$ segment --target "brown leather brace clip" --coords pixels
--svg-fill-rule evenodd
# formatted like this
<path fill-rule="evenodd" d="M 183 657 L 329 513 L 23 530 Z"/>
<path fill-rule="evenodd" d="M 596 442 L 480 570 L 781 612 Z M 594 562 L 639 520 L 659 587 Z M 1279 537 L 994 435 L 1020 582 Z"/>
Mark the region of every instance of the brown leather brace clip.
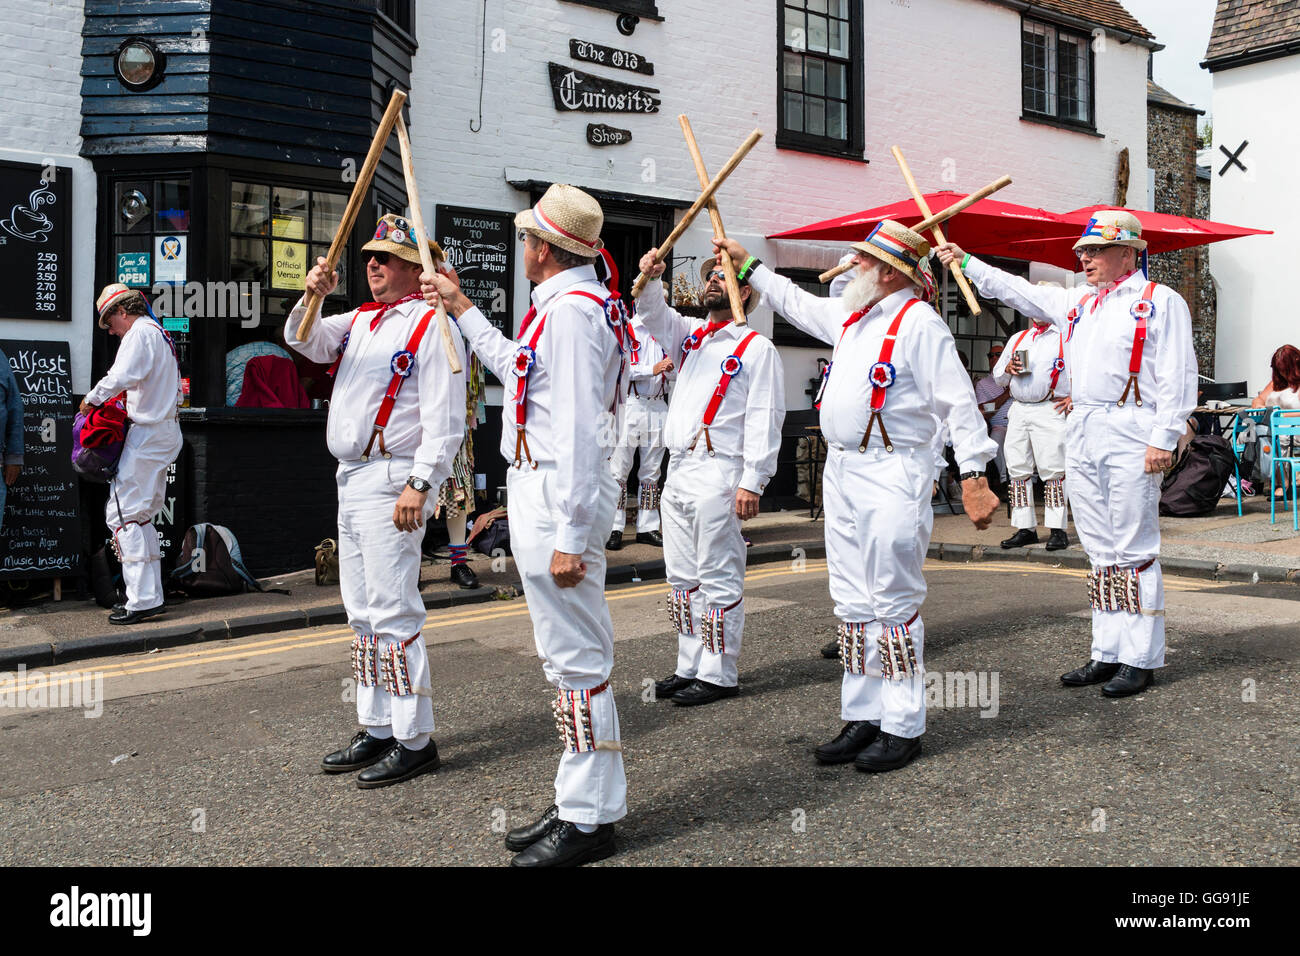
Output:
<path fill-rule="evenodd" d="M 858 450 L 861 454 L 866 451 L 873 428 L 877 421 L 879 422 L 879 428 L 881 437 L 884 443 L 884 448 L 887 453 L 892 453 L 894 448 L 887 434 L 882 416 L 880 412 L 876 410 L 872 410 L 866 431 Z"/>
<path fill-rule="evenodd" d="M 1129 394 L 1130 390 L 1132 390 L 1137 407 L 1142 407 L 1143 403 L 1138 384 L 1138 376 L 1135 374 L 1131 374 L 1125 387 L 1123 394 L 1117 403 L 1117 407 L 1123 407 Z"/>
<path fill-rule="evenodd" d="M 517 433 L 515 457 L 513 463 L 513 467 L 521 468 L 525 458 L 534 471 L 539 466 L 532 458 L 527 443 L 525 429 L 523 426 L 517 426 Z"/>

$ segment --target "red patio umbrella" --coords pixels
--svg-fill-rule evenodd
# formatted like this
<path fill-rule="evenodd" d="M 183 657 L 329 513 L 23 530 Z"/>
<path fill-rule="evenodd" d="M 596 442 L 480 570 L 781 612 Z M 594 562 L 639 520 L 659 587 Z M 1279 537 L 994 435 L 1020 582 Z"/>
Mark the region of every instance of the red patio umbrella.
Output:
<path fill-rule="evenodd" d="M 1249 235 L 1272 234 L 1272 230 L 1263 230 L 1186 217 L 1140 210 L 1127 210 L 1142 223 L 1142 236 L 1148 243 L 1148 254 L 1156 254 L 1185 249 Z M 1080 208 L 1057 216 L 1058 221 L 1073 227 L 1072 231 L 1053 237 L 1026 238 L 969 249 L 983 254 L 1047 263 L 1078 272 L 1078 264 L 1072 248 L 1088 222 L 1097 211 L 1116 207 L 1100 204 Z"/>
<path fill-rule="evenodd" d="M 1062 235 L 1068 230 L 1055 215 L 1042 209 L 987 198 L 977 202 L 943 224 L 946 237 L 968 251 L 981 252 L 988 246 L 1002 246 L 1017 241 Z M 891 219 L 907 226 L 915 225 L 924 218 L 911 198 L 767 236 L 771 239 L 794 239 L 854 242 L 863 240 L 881 219 Z M 949 191 L 938 191 L 923 195 L 932 211 L 941 210 L 965 198 L 966 194 Z"/>

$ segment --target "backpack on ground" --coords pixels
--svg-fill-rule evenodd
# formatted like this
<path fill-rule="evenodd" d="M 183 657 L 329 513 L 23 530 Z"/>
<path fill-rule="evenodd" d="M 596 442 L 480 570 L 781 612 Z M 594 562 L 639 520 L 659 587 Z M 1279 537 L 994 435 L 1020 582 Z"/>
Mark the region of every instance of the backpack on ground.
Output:
<path fill-rule="evenodd" d="M 126 602 L 126 595 L 121 565 L 112 546 L 112 540 L 108 538 L 103 546 L 91 555 L 88 565 L 91 588 L 96 603 L 102 608 L 112 609 L 114 605 Z"/>
<path fill-rule="evenodd" d="M 1163 516 L 1196 517 L 1207 515 L 1215 509 L 1226 485 L 1234 473 L 1235 459 L 1229 443 L 1219 435 L 1201 435 L 1194 438 L 1183 455 L 1162 482 L 1159 514 Z"/>
<path fill-rule="evenodd" d="M 249 590 L 264 591 L 263 587 L 249 572 L 243 562 L 240 547 L 233 534 L 225 527 L 207 523 L 192 525 L 186 532 L 176 565 L 169 578 L 170 584 L 190 597 L 209 597 L 239 594 Z"/>
<path fill-rule="evenodd" d="M 124 446 L 128 423 L 125 402 L 125 392 L 107 402 L 84 413 L 78 412 L 73 421 L 73 441 L 72 464 L 75 471 L 88 480 L 107 483 L 115 476 Z"/>

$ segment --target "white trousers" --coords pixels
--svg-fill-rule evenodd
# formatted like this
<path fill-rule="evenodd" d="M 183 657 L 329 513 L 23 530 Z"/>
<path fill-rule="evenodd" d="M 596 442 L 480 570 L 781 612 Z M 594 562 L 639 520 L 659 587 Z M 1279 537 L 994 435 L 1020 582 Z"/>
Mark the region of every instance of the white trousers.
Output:
<path fill-rule="evenodd" d="M 1080 541 L 1091 561 L 1094 576 L 1110 568 L 1136 575 L 1140 601 L 1140 611 L 1093 609 L 1092 659 L 1150 669 L 1164 666 L 1165 632 L 1163 579 L 1159 561 L 1160 541 L 1158 510 L 1162 475 L 1144 473 L 1145 454 L 1155 413 L 1149 405 L 1139 409 L 1131 400 L 1122 408 L 1111 404 L 1076 406 L 1068 419 L 1067 468 L 1069 475 L 1069 501 Z"/>
<path fill-rule="evenodd" d="M 1051 400 L 1032 404 L 1014 401 L 1008 415 L 1008 425 L 1004 447 L 1012 504 L 1011 525 L 1019 529 L 1035 529 L 1037 525 L 1032 494 L 1032 479 L 1035 471 L 1045 484 L 1044 524 L 1049 529 L 1065 529 L 1067 518 L 1064 487 L 1066 426 L 1065 416 L 1057 413 Z"/>
<path fill-rule="evenodd" d="M 424 531 L 400 532 L 393 523 L 393 510 L 414 464 L 411 458 L 374 458 L 367 462 L 340 463 L 337 472 L 340 589 L 349 621 L 359 641 L 374 638 L 378 658 L 403 654 L 413 693 L 395 694 L 380 684 L 366 685 L 364 678 L 357 680 L 356 697 L 358 720 L 365 727 L 390 728 L 397 740 L 408 740 L 434 731 L 430 669 L 424 640 L 420 636 L 427 614 L 419 592 L 420 547 Z M 427 522 L 435 504 L 431 493 L 426 500 L 424 516 Z"/>
<path fill-rule="evenodd" d="M 659 530 L 660 522 L 658 478 L 666 450 L 663 443 L 662 430 L 667 414 L 667 402 L 660 398 L 645 398 L 629 395 L 623 408 L 620 437 L 610 456 L 611 472 L 621 488 L 611 530 L 623 531 L 626 525 L 626 509 L 627 480 L 634 453 L 639 450 L 637 533 Z"/>
<path fill-rule="evenodd" d="M 613 624 L 605 596 L 606 555 L 604 547 L 618 492 L 612 474 L 603 471 L 594 478 L 600 483 L 599 505 L 582 556 L 587 573 L 577 588 L 559 588 L 550 573 L 559 516 L 555 509 L 554 467 L 545 464 L 536 469 L 509 468 L 507 475 L 508 503 L 512 551 L 523 584 L 538 653 L 547 678 L 561 693 L 590 691 L 608 682 L 613 665 Z M 589 717 L 574 735 L 586 739 L 592 748 L 565 746 L 555 781 L 555 799 L 560 819 L 585 824 L 604 824 L 626 816 L 626 783 L 617 712 L 611 687 L 589 696 Z"/>
<path fill-rule="evenodd" d="M 861 454 L 855 449 L 829 448 L 824 478 L 825 528 L 830 590 L 842 629 L 859 627 L 866 647 L 865 660 L 855 661 L 846 653 L 841 693 L 841 719 L 879 721 L 882 731 L 902 737 L 918 737 L 925 731 L 924 660 L 924 625 L 918 613 L 928 591 L 922 569 L 933 526 L 931 502 L 933 454 L 930 448 L 896 449 L 891 455 L 878 445 Z M 880 647 L 888 634 L 908 642 L 914 656 L 909 677 L 896 668 L 892 677 L 883 676 Z"/>
<path fill-rule="evenodd" d="M 131 424 L 128 429 L 116 476 L 111 480 L 105 514 L 122 567 L 127 611 L 149 610 L 162 605 L 164 601 L 159 535 L 151 523 L 165 502 L 167 470 L 182 448 L 182 437 L 177 420 L 172 419 L 156 424 Z"/>
<path fill-rule="evenodd" d="M 736 511 L 736 495 L 743 467 L 742 460 L 708 456 L 701 444 L 696 451 L 672 458 L 662 500 L 665 573 L 671 589 L 670 608 L 676 603 L 678 630 L 677 676 L 698 679 L 723 687 L 738 686 L 738 664 L 744 629 L 743 587 L 747 552 Z"/>

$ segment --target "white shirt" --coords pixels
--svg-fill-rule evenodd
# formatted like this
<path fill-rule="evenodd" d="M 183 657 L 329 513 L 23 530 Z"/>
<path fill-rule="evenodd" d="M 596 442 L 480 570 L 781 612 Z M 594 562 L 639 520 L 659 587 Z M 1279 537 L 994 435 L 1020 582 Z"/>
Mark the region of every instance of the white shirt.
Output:
<path fill-rule="evenodd" d="M 1007 341 L 1002 354 L 991 375 L 1000 387 L 1006 388 L 1009 383 L 1012 398 L 1016 401 L 1030 404 L 1045 401 L 1053 391 L 1051 387 L 1053 364 L 1062 354 L 1061 334 L 1055 327 L 1048 325 L 1036 335 L 1033 328 L 1025 332 L 1018 332 Z M 1029 352 L 1029 372 L 1017 375 L 1009 374 L 1007 368 L 1014 356 L 1013 348 Z M 1059 375 L 1054 393 L 1057 398 L 1069 395 L 1069 367 L 1067 362 Z"/>
<path fill-rule="evenodd" d="M 175 417 L 181 394 L 180 376 L 176 358 L 160 326 L 147 316 L 139 316 L 124 334 L 112 367 L 86 396 L 88 404 L 101 405 L 126 390 L 126 406 L 128 418 L 136 424 L 155 424 Z"/>
<path fill-rule="evenodd" d="M 631 363 L 629 358 L 629 382 L 636 389 L 629 389 L 629 393 L 644 398 L 666 398 L 668 391 L 668 383 L 675 379 L 677 358 L 673 358 L 674 368 L 662 374 L 655 374 L 653 370 L 655 365 L 668 356 L 666 351 L 644 325 L 639 314 L 634 314 L 631 322 L 633 331 L 639 343 L 638 358 L 637 363 Z"/>
<path fill-rule="evenodd" d="M 1071 398 L 1076 405 L 1117 403 L 1126 390 L 1136 322 L 1130 310 L 1140 298 L 1148 280 L 1138 271 L 1109 290 L 1099 306 L 1095 294 L 1085 305 L 1071 335 L 1068 316 L 1086 294 L 1102 291 L 1092 286 L 1070 289 L 1036 285 L 972 258 L 965 272 L 984 295 L 999 299 L 1032 318 L 1048 319 L 1067 339 L 1065 345 L 1067 365 L 1071 376 Z M 1149 318 L 1138 381 L 1144 408 L 1156 412 L 1148 444 L 1158 449 L 1173 450 L 1186 429 L 1186 420 L 1196 406 L 1197 376 L 1190 312 L 1183 298 L 1168 286 L 1156 285 L 1153 295 L 1154 314 Z M 1126 402 L 1135 401 L 1131 390 Z"/>
<path fill-rule="evenodd" d="M 742 370 L 732 378 L 708 432 L 716 456 L 744 460 L 739 487 L 761 496 L 776 469 L 785 412 L 783 367 L 773 344 L 760 333 L 750 342 L 741 358 Z M 664 428 L 664 443 L 674 458 L 684 456 L 699 432 L 708 405 L 722 377 L 722 363 L 753 330 L 730 323 L 709 336 L 684 359 L 680 348 L 686 337 L 709 320 L 691 320 L 667 306 L 662 280 L 651 280 L 637 302 L 637 313 L 653 337 L 670 345 L 678 373 Z M 705 446 L 701 434 L 696 454 Z"/>
<path fill-rule="evenodd" d="M 890 361 L 896 368 L 896 381 L 887 390 L 882 417 L 892 445 L 899 448 L 934 448 L 940 418 L 947 421 L 960 471 L 980 471 L 998 453 L 976 404 L 974 391 L 946 323 L 925 302 L 918 302 L 904 316 Z M 883 298 L 840 337 L 850 313 L 842 299 L 819 297 L 800 288 L 789 280 L 760 265 L 749 278 L 752 286 L 768 296 L 783 316 L 805 332 L 833 345 L 832 366 L 823 395 L 820 417 L 823 434 L 831 444 L 844 448 L 858 449 L 869 423 L 872 388 L 868 378 L 869 369 L 879 360 L 885 336 L 896 315 L 914 294 L 910 287 Z M 878 428 L 871 436 L 872 447 L 880 440 Z"/>
<path fill-rule="evenodd" d="M 524 344 L 531 340 L 537 324 L 545 316 L 545 325 L 538 343 L 526 390 L 526 440 L 533 461 L 556 468 L 557 550 L 570 555 L 583 553 L 594 519 L 600 491 L 595 476 L 609 473 L 605 462 L 617 437 L 610 411 L 615 402 L 623 356 L 601 305 L 584 296 L 565 293 L 584 291 L 605 299 L 609 292 L 597 281 L 594 266 L 586 265 L 563 271 L 536 286 L 530 299 L 538 314 L 524 334 Z M 515 360 L 521 344 L 503 335 L 475 307 L 458 316 L 458 326 L 484 364 L 504 383 L 500 450 L 506 461 L 513 464 L 517 437 Z"/>
<path fill-rule="evenodd" d="M 340 462 L 358 462 L 369 443 L 384 394 L 393 378 L 392 361 L 397 352 L 405 350 L 418 322 L 431 308 L 421 299 L 388 308 L 374 332 L 369 328 L 376 312 L 350 312 L 317 318 L 305 343 L 298 339 L 297 330 L 306 310 L 301 298 L 289 315 L 284 328 L 285 343 L 315 363 L 329 363 L 335 360 L 340 343 L 351 328 L 348 345 L 336 373 L 327 422 L 327 446 Z M 417 351 L 413 370 L 402 386 L 383 434 L 384 446 L 393 457 L 414 459 L 410 475 L 428 481 L 435 489 L 448 478 L 465 430 L 466 383 L 464 373 L 451 373 L 436 318 L 430 321 Z M 464 350 L 458 336 L 451 337 L 464 366 Z M 372 459 L 380 454 L 378 437 L 371 448 Z"/>

